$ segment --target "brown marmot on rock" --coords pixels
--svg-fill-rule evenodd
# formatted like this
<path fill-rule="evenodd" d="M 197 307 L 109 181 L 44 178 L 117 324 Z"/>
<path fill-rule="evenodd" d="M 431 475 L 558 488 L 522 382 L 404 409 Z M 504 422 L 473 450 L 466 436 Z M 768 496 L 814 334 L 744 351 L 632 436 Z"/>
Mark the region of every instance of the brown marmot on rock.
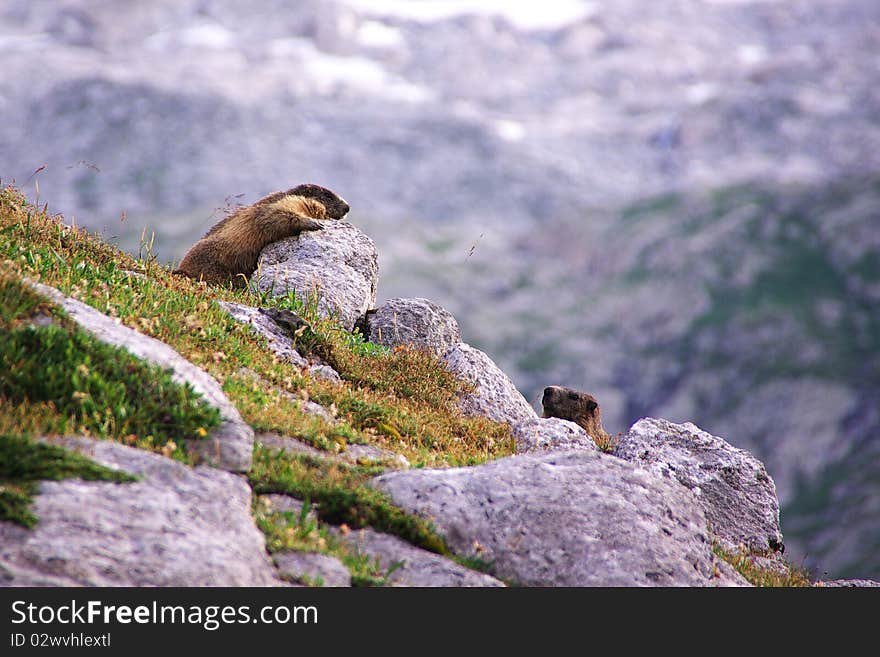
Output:
<path fill-rule="evenodd" d="M 261 199 L 252 205 L 240 208 L 212 227 L 184 256 L 174 273 L 216 284 L 232 283 L 241 288 L 256 268 L 261 251 L 269 244 L 305 231 L 318 230 L 323 227 L 320 219 L 341 220 L 349 210 L 349 205 L 332 191 L 314 184 L 303 184 L 284 192 L 276 192 Z"/>
<path fill-rule="evenodd" d="M 602 425 L 600 409 L 597 401 L 592 395 L 561 386 L 548 386 L 544 390 L 542 401 L 543 417 L 554 417 L 574 422 L 583 428 L 600 447 L 608 445 L 611 438 Z"/>

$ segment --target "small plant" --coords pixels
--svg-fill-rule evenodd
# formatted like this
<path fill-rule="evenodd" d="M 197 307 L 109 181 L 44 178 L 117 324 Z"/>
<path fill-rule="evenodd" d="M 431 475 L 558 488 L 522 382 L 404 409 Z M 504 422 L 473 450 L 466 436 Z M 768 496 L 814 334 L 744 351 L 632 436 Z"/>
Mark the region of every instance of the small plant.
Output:
<path fill-rule="evenodd" d="M 618 432 L 615 436 L 612 436 L 602 429 L 599 436 L 591 435 L 591 437 L 598 448 L 605 453 L 613 453 L 617 446 L 623 434 L 622 432 Z"/>
<path fill-rule="evenodd" d="M 715 555 L 727 562 L 748 581 L 755 586 L 764 587 L 807 587 L 812 585 L 808 572 L 789 563 L 777 558 L 773 560 L 777 567 L 769 568 L 762 567 L 755 557 L 762 557 L 769 558 L 775 555 L 759 551 L 750 551 L 743 547 L 738 551 L 734 552 L 727 551 L 716 544 L 712 546 Z"/>

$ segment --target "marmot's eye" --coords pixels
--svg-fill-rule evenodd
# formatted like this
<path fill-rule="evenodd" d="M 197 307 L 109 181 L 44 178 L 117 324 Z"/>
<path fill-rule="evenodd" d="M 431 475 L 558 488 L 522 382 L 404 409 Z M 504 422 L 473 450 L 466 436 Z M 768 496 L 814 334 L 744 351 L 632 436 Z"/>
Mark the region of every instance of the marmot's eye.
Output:
<path fill-rule="evenodd" d="M 568 395 L 569 399 L 572 400 L 577 400 L 579 397 L 578 393 L 574 392 L 569 392 Z"/>

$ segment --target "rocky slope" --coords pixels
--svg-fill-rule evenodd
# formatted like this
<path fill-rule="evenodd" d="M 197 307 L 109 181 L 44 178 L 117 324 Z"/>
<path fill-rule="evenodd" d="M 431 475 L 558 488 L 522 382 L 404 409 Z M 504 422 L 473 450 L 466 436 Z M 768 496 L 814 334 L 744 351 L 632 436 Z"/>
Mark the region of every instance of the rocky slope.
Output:
<path fill-rule="evenodd" d="M 358 466 L 373 463 L 366 486 L 438 533 L 433 553 L 368 528 L 353 532 L 345 523 L 326 531 L 335 544 L 388 566 L 384 585 L 497 586 L 503 583 L 542 586 L 747 586 L 754 573 L 780 571 L 784 582 L 795 572 L 781 559 L 783 542 L 774 482 L 756 458 L 693 426 L 646 418 L 620 439 L 615 454 L 603 453 L 587 440 L 571 441 L 570 432 L 585 434 L 576 424 L 561 434 L 558 420 L 540 419 L 490 357 L 462 342 L 436 348 L 437 364 L 467 381 L 456 402 L 464 416 L 488 417 L 511 428 L 514 436 L 527 432 L 542 435 L 536 443 L 517 443 L 514 455 L 465 467 L 415 468 L 378 445 L 354 445 Z M 136 476 L 136 481 L 115 482 L 67 480 L 40 483 L 33 506 L 38 521 L 33 529 L 1 521 L 0 573 L 7 585 L 280 585 L 290 582 L 347 586 L 353 575 L 327 551 L 330 538 L 321 539 L 314 550 L 265 549 L 278 538 L 271 513 L 297 516 L 299 531 L 318 521 L 334 525 L 331 507 L 319 505 L 317 519 L 301 497 L 281 494 L 263 495 L 254 503 L 245 479 L 234 474 L 280 463 L 288 453 L 316 472 L 353 457 L 307 445 L 298 435 L 254 437 L 253 431 L 228 430 L 234 407 L 209 374 L 186 362 L 172 348 L 114 321 L 97 310 L 39 283 L 21 282 L 66 309 L 75 324 L 104 342 L 125 346 L 140 357 L 184 368 L 222 415 L 218 427 L 208 435 L 201 458 L 217 467 L 186 465 L 163 455 L 108 441 L 72 437 L 44 439 Z M 271 292 L 286 298 L 292 285 L 302 295 L 302 274 L 315 266 L 314 259 L 298 259 L 303 240 L 326 258 L 328 272 L 340 253 L 352 249 L 353 271 L 323 280 L 322 289 L 334 292 L 335 307 L 316 305 L 318 315 L 346 318 L 345 309 L 372 305 L 371 297 L 379 283 L 373 243 L 357 227 L 341 222 L 331 229 L 269 245 L 264 253 L 277 259 L 287 275 Z M 459 332 L 453 316 L 425 299 L 399 299 L 389 306 L 407 318 L 405 335 L 385 333 L 387 343 L 397 349 L 409 343 L 436 345 Z M 257 316 L 288 317 L 278 312 L 243 312 L 241 305 L 228 308 L 237 320 L 273 340 L 264 344 L 288 363 L 283 371 L 309 378 L 309 364 L 293 347 L 294 333 L 251 320 Z M 334 418 L 340 411 L 312 402 L 296 412 Z M 240 454 L 244 445 L 255 449 L 252 463 L 223 456 Z M 21 320 L 12 331 L 40 331 L 42 326 Z M 76 286 L 93 305 L 105 303 L 83 286 Z M 370 314 L 373 329 L 388 310 L 380 307 Z M 403 536 L 415 536 L 399 522 L 391 527 Z M 83 269 L 94 266 L 98 276 L 101 265 L 85 259 Z M 368 284 L 348 285 L 355 274 Z M 372 359 L 390 357 L 378 351 Z"/>
<path fill-rule="evenodd" d="M 533 405 L 548 381 L 588 390 L 601 400 L 608 429 L 622 432 L 646 414 L 692 422 L 759 455 L 777 480 L 791 559 L 834 576 L 880 576 L 876 468 L 880 457 L 877 311 L 880 118 L 876 60 L 880 6 L 872 0 L 766 2 L 758 0 L 593 3 L 561 0 L 531 12 L 525 3 L 393 2 L 258 2 L 244 12 L 227 0 L 139 3 L 134 9 L 109 2 L 14 0 L 0 8 L 0 52 L 9 75 L 0 78 L 0 177 L 26 184 L 81 223 L 104 230 L 135 252 L 143 229 L 156 230 L 159 256 L 174 259 L 218 217 L 218 209 L 309 178 L 339 189 L 354 206 L 352 217 L 378 244 L 384 281 L 378 298 L 429 297 L 454 313 L 468 342 L 491 355 Z"/>

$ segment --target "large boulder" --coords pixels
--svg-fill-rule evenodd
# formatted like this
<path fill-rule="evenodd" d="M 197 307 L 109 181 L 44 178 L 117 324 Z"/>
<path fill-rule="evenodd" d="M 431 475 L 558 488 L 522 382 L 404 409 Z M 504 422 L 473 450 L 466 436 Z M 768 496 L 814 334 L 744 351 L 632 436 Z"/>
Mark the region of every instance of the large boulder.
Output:
<path fill-rule="evenodd" d="M 722 439 L 707 433 L 691 423 L 677 424 L 662 419 L 646 418 L 635 423 L 617 445 L 615 455 L 644 467 L 658 476 L 673 479 L 689 489 L 706 515 L 713 537 L 729 550 L 743 544 L 751 550 L 781 550 L 784 543 L 779 520 L 779 506 L 774 483 L 762 463 L 746 451 L 733 447 Z"/>
<path fill-rule="evenodd" d="M 538 419 L 537 414 L 510 379 L 491 359 L 487 354 L 465 343 L 459 343 L 444 354 L 442 360 L 447 368 L 461 380 L 474 385 L 474 391 L 461 394 L 461 407 L 464 414 L 470 416 L 486 416 L 495 421 L 508 423 L 512 427 Z"/>
<path fill-rule="evenodd" d="M 156 454 L 112 442 L 83 438 L 70 438 L 53 441 L 84 454 L 100 464 L 139 476 L 137 481 L 123 484 L 73 479 L 41 482 L 32 508 L 39 521 L 32 530 L 7 522 L 0 522 L 0 584 L 23 586 L 258 586 L 281 585 L 267 555 L 263 534 L 256 528 L 251 515 L 251 491 L 244 478 L 206 466 L 192 468 Z"/>
<path fill-rule="evenodd" d="M 555 418 L 541 418 L 516 425 L 512 430 L 517 454 L 575 449 L 598 450 L 596 444 L 583 428 L 574 422 L 553 417 Z"/>
<path fill-rule="evenodd" d="M 716 564 L 707 532 L 705 517 L 690 493 L 676 482 L 664 480 L 619 459 L 593 451 L 579 450 L 537 455 L 517 455 L 479 466 L 438 470 L 413 470 L 388 473 L 372 480 L 373 485 L 390 495 L 395 503 L 407 511 L 430 519 L 455 553 L 490 563 L 492 575 L 523 585 L 542 586 L 706 586 L 722 584 L 745 585 L 745 581 Z"/>
<path fill-rule="evenodd" d="M 220 410 L 221 424 L 205 439 L 188 441 L 190 449 L 194 450 L 206 463 L 235 472 L 245 472 L 251 468 L 254 433 L 225 394 L 217 380 L 205 371 L 189 362 L 167 344 L 125 326 L 95 309 L 75 299 L 66 296 L 56 289 L 39 283 L 30 282 L 34 289 L 64 309 L 70 318 L 86 331 L 102 342 L 125 348 L 134 355 L 152 364 L 172 370 L 172 379 L 182 385 L 188 384 L 210 404 Z"/>
<path fill-rule="evenodd" d="M 391 586 L 406 587 L 504 587 L 503 582 L 486 574 L 472 570 L 442 556 L 414 546 L 395 536 L 374 531 L 370 529 L 362 529 L 339 536 L 358 554 L 367 556 L 378 563 L 379 567 L 387 573 L 387 584 Z"/>
<path fill-rule="evenodd" d="M 420 298 L 396 298 L 389 300 L 374 310 L 369 310 L 359 324 L 364 335 L 369 341 L 391 347 L 408 344 L 426 348 L 439 357 L 461 342 L 461 333 L 457 322 L 453 315 L 440 306 L 426 299 Z"/>
<path fill-rule="evenodd" d="M 343 221 L 328 221 L 322 230 L 304 232 L 297 236 L 269 244 L 263 251 L 258 269 L 252 277 L 252 283 L 261 291 L 266 291 L 275 296 L 282 296 L 294 291 L 298 299 L 307 300 L 317 291 L 318 295 L 318 311 L 325 316 L 336 316 L 346 329 L 352 330 L 357 320 L 375 305 L 378 277 L 378 255 L 374 242 L 355 226 Z"/>

